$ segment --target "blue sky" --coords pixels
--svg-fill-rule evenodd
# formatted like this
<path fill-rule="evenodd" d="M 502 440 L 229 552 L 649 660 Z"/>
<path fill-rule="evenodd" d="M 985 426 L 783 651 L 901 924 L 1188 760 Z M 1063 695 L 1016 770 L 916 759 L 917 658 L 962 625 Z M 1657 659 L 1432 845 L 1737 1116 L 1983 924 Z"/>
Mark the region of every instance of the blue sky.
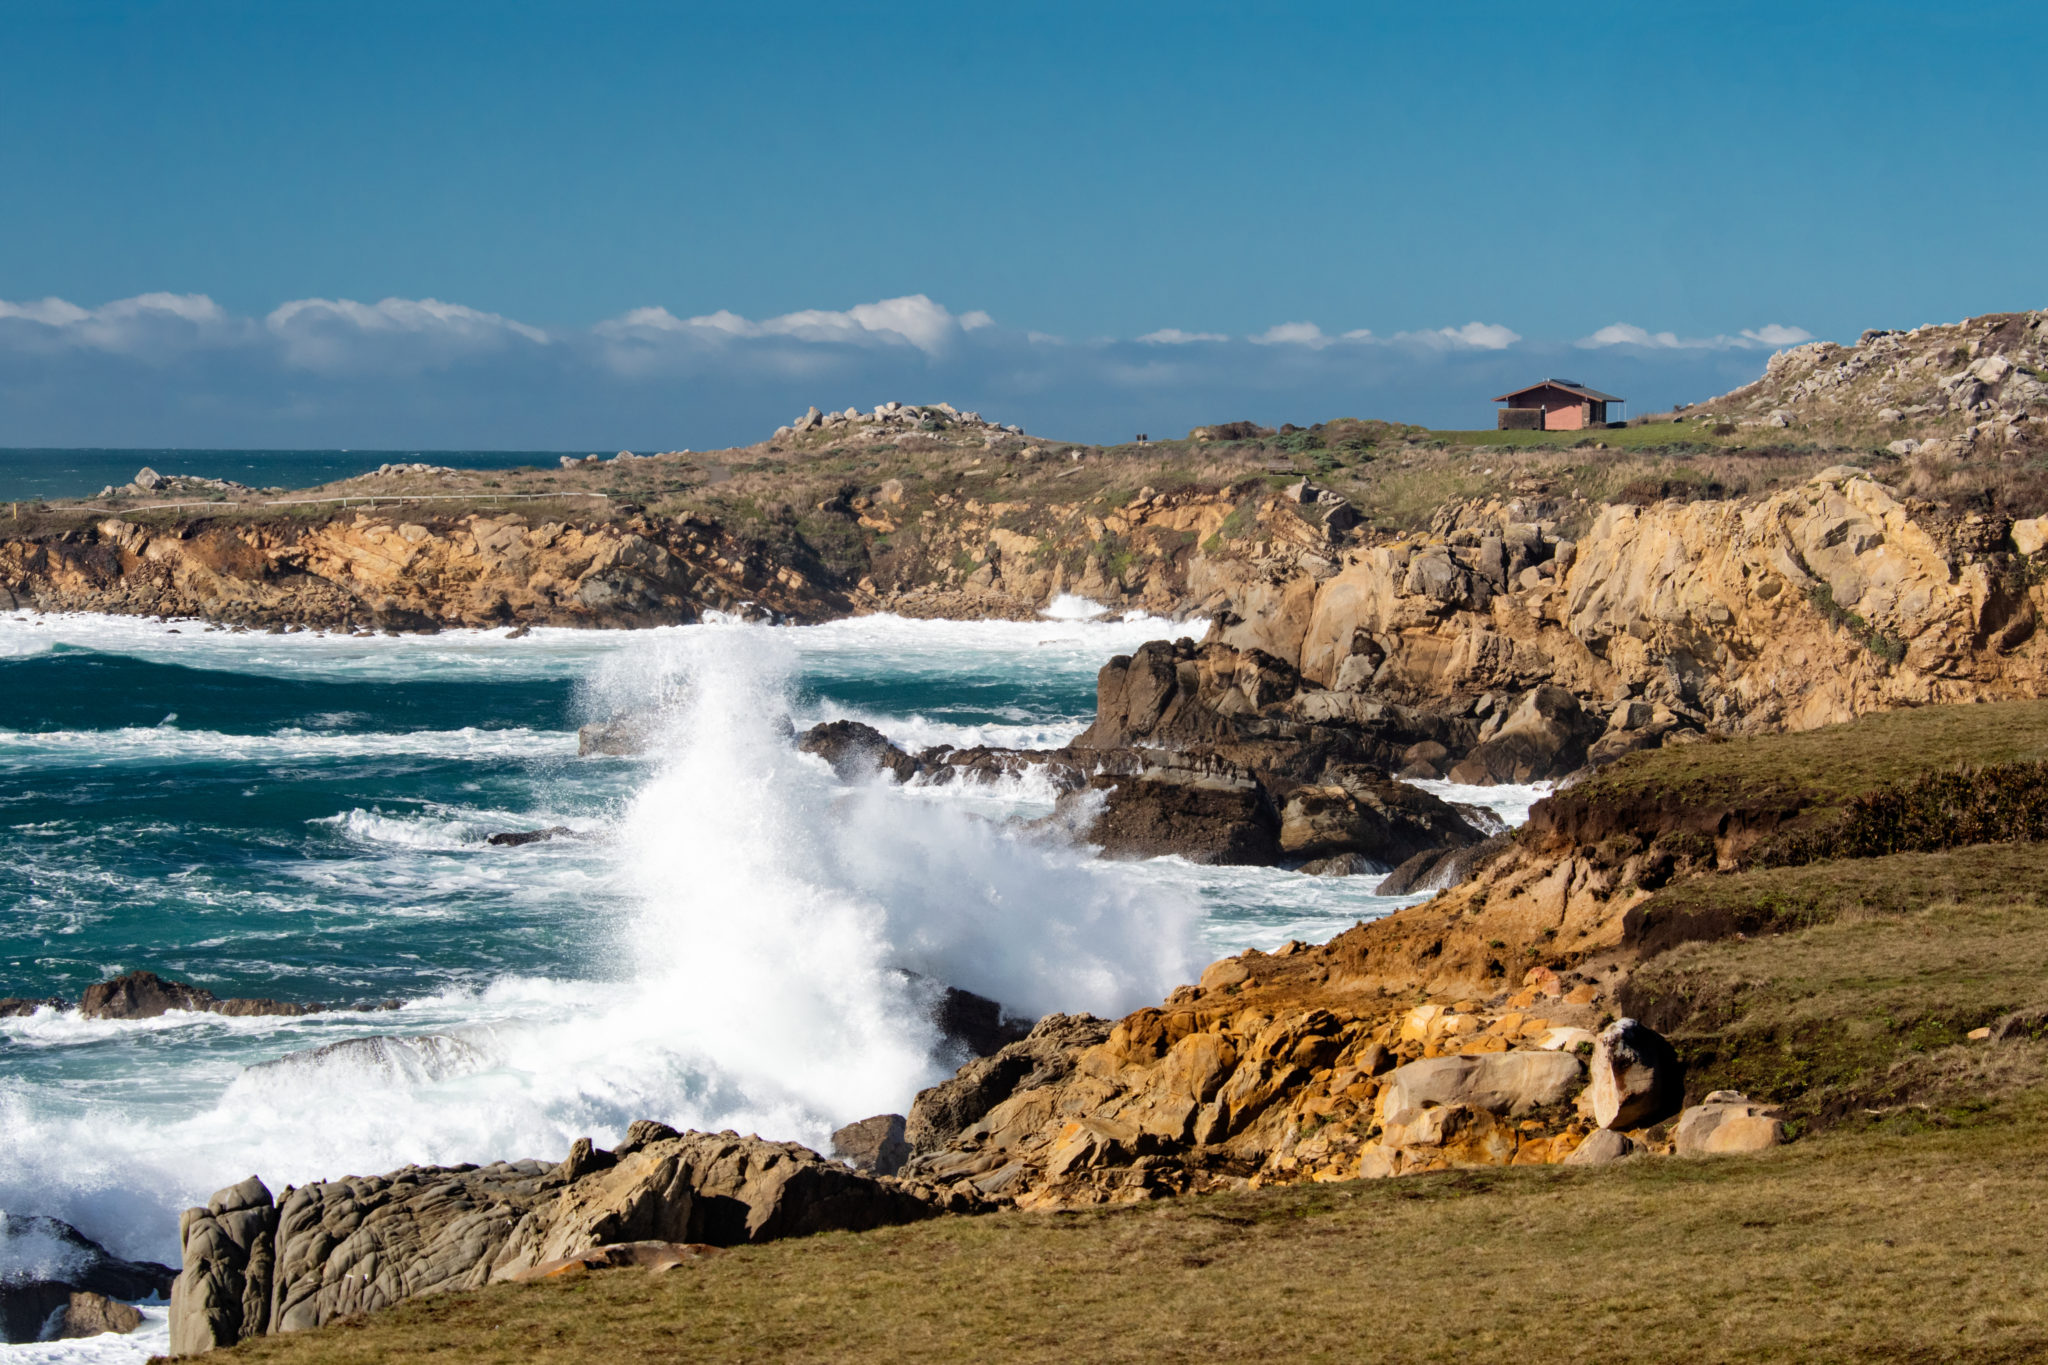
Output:
<path fill-rule="evenodd" d="M 2033 7 L 1751 4 L 1581 5 L 1540 17 L 1516 5 L 796 5 L 0 2 L 0 444 L 706 446 L 755 437 L 804 407 L 946 398 L 1059 436 L 1109 438 L 1243 416 L 1304 422 L 1345 413 L 1481 426 L 1500 388 L 1556 372 L 1628 395 L 1637 410 L 1705 396 L 1755 376 L 1774 344 L 2048 304 L 2048 158 L 2037 132 L 2045 25 Z"/>

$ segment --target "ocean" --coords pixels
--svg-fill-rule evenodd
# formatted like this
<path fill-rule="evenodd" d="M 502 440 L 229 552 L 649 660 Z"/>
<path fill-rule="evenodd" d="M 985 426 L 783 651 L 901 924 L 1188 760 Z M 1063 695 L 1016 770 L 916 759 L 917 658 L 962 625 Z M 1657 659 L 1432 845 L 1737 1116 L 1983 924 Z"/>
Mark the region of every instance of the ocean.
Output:
<path fill-rule="evenodd" d="M 345 1007 L 398 1000 L 398 1009 L 262 1018 L 177 1014 L 141 1022 L 89 1021 L 65 1010 L 0 1021 L 0 1213 L 56 1215 L 121 1254 L 177 1262 L 177 1212 L 253 1172 L 279 1186 L 418 1163 L 558 1156 L 584 1134 L 607 1146 L 637 1117 L 823 1144 L 839 1124 L 893 1110 L 948 1073 L 903 969 L 994 997 L 1020 1013 L 1087 1010 L 1110 1017 L 1158 1000 L 1218 955 L 1331 934 L 1410 902 L 1373 896 L 1373 877 L 1317 878 L 1279 870 L 1097 860 L 1023 825 L 1051 809 L 1053 792 L 1026 779 L 993 787 L 844 784 L 789 739 L 821 718 L 862 718 L 905 745 L 1058 745 L 1087 725 L 1103 660 L 1160 636 L 1201 633 L 1202 622 L 1090 619 L 1085 603 L 1038 622 L 927 623 L 880 616 L 798 629 L 723 622 L 636 632 L 459 632 L 401 637 L 243 633 L 190 622 L 7 613 L 0 624 L 0 995 L 76 997 L 90 983 L 140 967 L 215 991 Z M 576 725 L 653 704 L 664 707 L 651 753 L 579 759 Z M 0 1348 L 0 1358 L 132 1360 L 162 1346 L 160 1315 L 135 1339 Z M 1541 789 L 1432 787 L 1489 803 L 1517 823 Z M 515 848 L 488 845 L 491 833 L 561 826 L 573 835 Z"/>
<path fill-rule="evenodd" d="M 560 455 L 615 454 L 610 451 L 423 451 L 128 449 L 64 449 L 0 448 L 0 501 L 89 499 L 105 487 L 125 485 L 145 466 L 165 475 L 184 475 L 230 480 L 258 488 L 303 489 L 367 473 L 386 463 L 424 463 L 462 469 L 558 468 Z"/>

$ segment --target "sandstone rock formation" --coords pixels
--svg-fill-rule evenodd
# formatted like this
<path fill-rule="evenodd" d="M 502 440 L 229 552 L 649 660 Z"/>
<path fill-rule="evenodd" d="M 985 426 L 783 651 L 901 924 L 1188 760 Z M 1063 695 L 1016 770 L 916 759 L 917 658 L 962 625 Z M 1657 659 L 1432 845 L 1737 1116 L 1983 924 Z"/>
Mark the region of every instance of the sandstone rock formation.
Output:
<path fill-rule="evenodd" d="M 1753 1103 L 1745 1096 L 1732 1091 L 1714 1091 L 1705 1096 L 1701 1103 L 1681 1113 L 1673 1135 L 1677 1154 L 1692 1156 L 1762 1151 L 1785 1142 L 1785 1125 L 1771 1107 Z"/>
<path fill-rule="evenodd" d="M 533 1160 L 447 1168 L 408 1167 L 384 1176 L 326 1181 L 286 1191 L 279 1201 L 254 1177 L 187 1212 L 181 1223 L 184 1263 L 172 1295 L 171 1350 L 178 1354 L 202 1352 L 262 1334 L 301 1330 L 437 1290 L 474 1287 L 615 1245 L 648 1242 L 728 1246 L 835 1229 L 861 1229 L 929 1217 L 941 1207 L 910 1187 L 861 1174 L 799 1146 L 731 1134 L 678 1133 L 659 1124 L 641 1121 L 613 1153 L 580 1140 L 565 1161 L 552 1166 Z"/>
<path fill-rule="evenodd" d="M 1576 542 L 1557 537 L 1534 504 L 1496 501 L 1446 510 L 1440 532 L 1351 552 L 1333 575 L 1292 580 L 1281 593 L 1257 584 L 1235 587 L 1212 638 L 1259 651 L 1324 690 L 1300 693 L 1289 709 L 1316 724 L 1348 715 L 1370 728 L 1398 708 L 1459 708 L 1486 719 L 1470 743 L 1446 742 L 1453 755 L 1542 721 L 1568 758 L 1581 741 L 1600 758 L 1702 732 L 1743 733 L 1817 726 L 1900 705 L 2041 694 L 2047 655 L 2035 630 L 2044 603 L 2003 520 L 1908 502 L 1855 467 L 1841 467 L 1764 500 L 1606 506 Z M 1552 687 L 1580 704 L 1612 707 L 1604 734 L 1573 717 Z M 1145 720 L 1163 681 L 1155 668 L 1129 710 Z M 1496 780 L 1518 765 L 1487 763 Z"/>

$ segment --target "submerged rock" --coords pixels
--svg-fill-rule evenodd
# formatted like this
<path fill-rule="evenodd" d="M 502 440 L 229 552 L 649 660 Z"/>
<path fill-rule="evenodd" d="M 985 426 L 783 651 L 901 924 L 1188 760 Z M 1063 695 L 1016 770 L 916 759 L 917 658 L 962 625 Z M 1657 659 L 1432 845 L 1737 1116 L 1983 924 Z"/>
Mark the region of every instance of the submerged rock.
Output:
<path fill-rule="evenodd" d="M 502 847 L 517 847 L 535 843 L 547 842 L 559 837 L 576 837 L 575 831 L 568 826 L 554 826 L 538 830 L 500 832 L 491 834 L 485 841 L 487 845 Z"/>

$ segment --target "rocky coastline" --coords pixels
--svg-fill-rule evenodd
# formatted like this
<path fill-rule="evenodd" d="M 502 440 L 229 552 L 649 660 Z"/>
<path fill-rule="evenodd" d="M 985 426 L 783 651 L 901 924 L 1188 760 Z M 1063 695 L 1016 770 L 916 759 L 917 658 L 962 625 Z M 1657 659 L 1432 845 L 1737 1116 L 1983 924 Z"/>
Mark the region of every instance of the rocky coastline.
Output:
<path fill-rule="evenodd" d="M 2048 521 L 1922 499 L 1860 464 L 1830 463 L 1762 496 L 1584 503 L 1542 486 L 1445 501 L 1424 528 L 1380 529 L 1314 478 L 1245 478 L 1055 507 L 1088 537 L 1078 559 L 996 497 L 907 492 L 898 478 L 850 485 L 817 507 L 863 545 L 858 577 L 704 519 L 542 520 L 521 516 L 151 524 L 120 516 L 0 542 L 0 605 L 181 614 L 270 629 L 659 624 L 724 611 L 798 622 L 882 610 L 967 616 L 1030 613 L 1066 592 L 1210 623 L 1203 638 L 1158 639 L 1103 665 L 1093 725 L 1059 750 L 901 749 L 871 727 L 840 720 L 791 738 L 849 781 L 952 783 L 1038 773 L 1062 794 L 1038 832 L 1130 858 L 1162 855 L 1382 878 L 1381 892 L 1434 897 L 1328 941 L 1225 957 L 1158 1003 L 1117 1020 L 1055 1014 L 1030 1022 L 931 983 L 963 1065 L 908 1106 L 843 1128 L 830 1154 L 734 1133 L 683 1133 L 643 1119 L 609 1152 L 586 1138 L 564 1156 L 353 1177 L 273 1192 L 252 1176 L 183 1216 L 171 1349 L 193 1354 L 442 1292 L 633 1265 L 664 1274 L 744 1244 L 1000 1209 L 1058 1210 L 1283 1184 L 1759 1152 L 1904 1091 L 1899 1067 L 1812 1077 L 1767 1066 L 1734 1042 L 1742 1010 L 1684 973 L 1685 951 L 1822 923 L 1818 909 L 1768 921 L 1790 893 L 1763 890 L 1729 908 L 1714 892 L 1794 866 L 1952 850 L 1982 834 L 1890 833 L 1838 854 L 1829 839 L 1929 775 L 1972 788 L 2016 727 L 2031 735 L 2048 681 Z M 809 413 L 766 445 L 782 451 L 868 429 L 895 443 L 973 439 L 987 461 L 1037 466 L 1049 452 L 973 414 L 896 407 L 874 415 Z M 2025 369 L 1979 348 L 1949 406 L 1884 421 L 1976 415 L 1967 446 L 2032 440 Z M 140 972 L 88 991 L 85 1013 L 298 1013 L 310 1007 L 230 999 Z M 1843 392 L 1856 358 L 1818 352 L 1777 362 L 1747 406 Z M 1412 784 L 1556 784 L 1517 832 Z M 1792 741 L 1827 725 L 1874 737 L 1868 775 L 1829 784 Z M 2038 1036 L 2036 1005 L 1937 1020 L 1941 1046 Z M 585 754 L 632 753 L 649 727 L 628 715 L 585 729 Z M 1891 716 L 1912 713 L 1932 736 L 1903 769 Z M 2009 818 L 1995 841 L 2030 846 L 2041 820 Z M 1950 741 L 1946 712 L 1979 712 L 1969 747 Z M 81 1284 L 38 1289 L 44 1320 Z M 1788 430 L 1803 410 L 1781 405 L 1759 420 Z M 1864 339 L 1871 356 L 1900 350 L 1884 333 Z M 59 1003 L 6 999 L 0 1014 Z M 2031 319 L 2011 345 L 2037 345 Z"/>

